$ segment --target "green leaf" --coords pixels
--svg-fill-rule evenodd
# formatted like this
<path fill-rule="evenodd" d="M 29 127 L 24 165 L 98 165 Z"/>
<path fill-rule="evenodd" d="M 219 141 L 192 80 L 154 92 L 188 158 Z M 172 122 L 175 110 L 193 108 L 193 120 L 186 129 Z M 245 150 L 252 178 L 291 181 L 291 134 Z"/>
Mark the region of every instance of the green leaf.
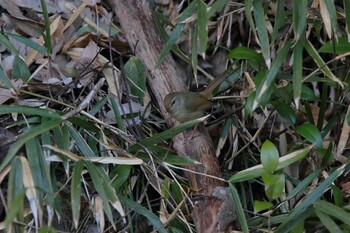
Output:
<path fill-rule="evenodd" d="M 271 141 L 267 140 L 263 143 L 261 150 L 261 161 L 263 166 L 267 171 L 271 173 L 275 171 L 278 165 L 279 161 L 279 153 L 277 149 L 273 143 Z"/>
<path fill-rule="evenodd" d="M 13 44 L 1 33 L 0 34 L 0 44 L 6 47 L 6 48 L 17 56 L 21 56 L 19 52 Z"/>
<path fill-rule="evenodd" d="M 49 54 L 52 54 L 51 36 L 50 22 L 49 17 L 45 0 L 40 0 L 42 9 L 43 11 L 44 20 L 45 30 L 45 34 L 43 36 L 45 43 L 45 45 Z"/>
<path fill-rule="evenodd" d="M 81 186 L 81 180 L 83 165 L 84 160 L 80 160 L 75 163 L 73 168 L 71 186 L 71 199 L 72 207 L 71 205 L 72 210 L 73 218 L 74 225 L 77 230 L 79 222 L 81 207 L 81 197 L 82 193 Z"/>
<path fill-rule="evenodd" d="M 18 217 L 16 217 L 21 215 L 21 218 L 19 219 L 23 219 L 24 213 L 23 203 L 25 196 L 26 192 L 25 188 L 21 187 L 23 188 L 17 190 L 14 197 L 13 196 L 13 200 L 10 202 L 8 207 L 10 207 L 8 212 L 6 214 L 5 224 L 7 225 L 15 221 L 19 221 Z"/>
<path fill-rule="evenodd" d="M 7 74 L 4 71 L 0 65 L 0 80 L 2 84 L 6 87 L 10 89 L 14 88 L 11 82 L 8 78 Z"/>
<path fill-rule="evenodd" d="M 103 202 L 103 208 L 106 215 L 109 221 L 113 226 L 115 229 L 115 223 L 113 219 L 113 215 L 110 207 L 109 202 L 114 203 L 117 199 L 117 197 L 115 193 L 115 190 L 110 186 L 108 178 L 104 173 L 96 167 L 96 165 L 88 161 L 84 161 L 84 164 L 87 168 L 89 172 L 90 176 L 98 194 L 99 194 Z"/>
<path fill-rule="evenodd" d="M 123 196 L 120 196 L 119 198 L 122 203 L 131 210 L 147 218 L 150 224 L 152 224 L 153 228 L 157 230 L 157 232 L 163 233 L 167 233 L 168 232 L 164 227 L 162 223 L 158 217 L 151 211 L 147 209 L 141 205 L 134 201 L 130 199 Z"/>
<path fill-rule="evenodd" d="M 198 8 L 197 17 L 198 37 L 200 43 L 200 47 L 201 49 L 200 53 L 204 56 L 207 48 L 208 36 L 208 29 L 207 22 L 208 24 L 207 11 L 207 7 L 205 3 L 201 0 L 197 0 Z M 193 38 L 196 39 L 198 38 Z"/>
<path fill-rule="evenodd" d="M 132 152 L 134 151 L 135 152 L 141 148 L 141 145 L 147 147 L 151 147 L 156 144 L 164 141 L 165 140 L 169 139 L 189 128 L 196 125 L 204 120 L 206 118 L 198 118 L 200 119 L 195 119 L 181 124 L 169 129 L 157 134 L 152 137 L 146 138 L 139 142 L 139 144 L 136 144 L 130 147 L 130 151 Z"/>
<path fill-rule="evenodd" d="M 22 106 L 8 105 L 0 105 L 0 115 L 12 113 L 20 113 L 28 115 L 35 115 L 50 118 L 54 118 L 59 119 L 60 117 L 61 116 L 54 111 L 55 110 L 49 109 L 43 109 L 31 107 Z"/>
<path fill-rule="evenodd" d="M 146 80 L 145 69 L 143 65 L 141 60 L 137 58 L 132 56 L 125 65 L 124 67 L 126 75 L 127 75 L 130 89 L 132 95 L 139 97 L 140 102 L 143 104 L 144 92 L 145 94 L 146 86 Z"/>
<path fill-rule="evenodd" d="M 303 53 L 305 34 L 303 30 L 299 36 L 298 34 L 298 40 L 293 49 L 293 90 L 294 102 L 295 104 L 297 109 L 299 109 L 299 104 L 301 96 L 302 88 L 303 68 L 303 57 L 302 53 Z M 306 18 L 306 15 L 304 11 L 303 14 Z M 306 2 L 307 1 L 301 0 L 302 2 Z M 300 3 L 300 5 L 305 5 L 302 3 Z M 298 1 L 294 1 L 294 3 L 296 2 L 300 2 Z"/>
<path fill-rule="evenodd" d="M 320 170 L 318 169 L 316 170 L 310 174 L 305 178 L 288 194 L 287 199 L 291 199 L 292 198 L 299 193 L 307 190 L 307 188 L 316 177 L 320 174 Z"/>
<path fill-rule="evenodd" d="M 15 156 L 15 158 L 11 164 L 11 169 L 9 175 L 7 189 L 7 195 L 8 211 L 6 214 L 5 225 L 7 226 L 12 223 L 16 218 L 16 221 L 24 221 L 24 202 L 26 190 L 23 186 L 23 171 L 22 164 L 19 158 Z M 21 227 L 22 233 L 24 227 Z"/>
<path fill-rule="evenodd" d="M 282 118 L 288 122 L 292 124 L 295 124 L 297 119 L 295 112 L 290 105 L 287 104 L 283 102 L 279 103 L 275 106 L 275 107 L 277 111 Z"/>
<path fill-rule="evenodd" d="M 244 5 L 245 13 L 247 20 L 249 23 L 250 28 L 256 28 L 254 22 L 252 14 L 253 8 L 253 0 L 244 0 Z M 252 30 L 252 32 L 255 38 L 257 38 L 256 30 Z"/>
<path fill-rule="evenodd" d="M 280 68 L 284 60 L 287 55 L 292 44 L 289 40 L 288 42 L 286 42 L 282 49 L 278 52 L 276 57 L 272 64 L 271 68 L 268 72 L 263 80 L 263 82 L 258 86 L 257 84 L 257 92 L 256 99 L 253 105 L 253 109 L 255 109 L 260 103 L 263 98 L 266 98 L 266 92 L 271 89 L 271 85 L 273 85 L 273 83 Z"/>
<path fill-rule="evenodd" d="M 192 14 L 195 8 L 197 1 L 192 1 L 182 13 L 178 21 L 179 22 L 175 27 L 172 32 L 169 36 L 169 38 L 166 43 L 161 53 L 160 54 L 156 64 L 155 67 L 157 67 L 163 62 L 165 58 L 173 48 L 176 42 L 179 38 L 183 29 L 185 26 L 185 24 L 181 22 L 189 18 Z"/>
<path fill-rule="evenodd" d="M 0 166 L 0 172 L 4 171 L 3 170 L 10 162 L 22 146 L 29 140 L 53 128 L 58 126 L 61 122 L 61 119 L 55 119 L 47 122 L 38 126 L 34 127 L 32 127 L 30 131 L 29 131 L 19 138 L 16 142 L 12 144 L 7 153 Z"/>
<path fill-rule="evenodd" d="M 306 25 L 306 21 L 307 13 L 306 15 L 307 9 L 307 4 L 308 2 L 304 0 L 294 0 L 293 3 L 293 26 L 294 34 L 296 42 L 297 42 L 304 37 L 304 34 Z"/>
<path fill-rule="evenodd" d="M 159 163 L 165 162 L 170 164 L 173 165 L 187 166 L 192 165 L 196 163 L 196 161 L 188 157 L 182 156 L 180 156 L 176 154 L 169 153 L 169 151 L 161 151 L 158 146 L 149 146 L 148 149 L 150 149 L 154 152 L 157 153 L 157 156 L 153 155 L 150 159 L 150 155 L 146 153 L 138 152 L 137 157 L 145 161 L 153 161 Z"/>
<path fill-rule="evenodd" d="M 124 182 L 128 179 L 129 179 L 132 166 L 128 165 L 118 165 L 118 166 L 114 168 L 109 176 L 112 181 L 111 186 L 118 192 Z"/>
<path fill-rule="evenodd" d="M 13 63 L 13 67 L 12 74 L 13 78 L 17 79 L 19 78 L 26 82 L 28 81 L 31 75 L 31 74 L 26 64 L 19 56 L 15 56 L 14 62 Z"/>
<path fill-rule="evenodd" d="M 328 214 L 321 211 L 317 209 L 315 209 L 315 212 L 317 216 L 320 220 L 323 226 L 325 226 L 329 232 L 336 233 L 340 233 L 344 232 L 338 227 L 338 225 Z"/>
<path fill-rule="evenodd" d="M 54 131 L 55 144 L 61 149 L 65 150 L 69 150 L 70 142 L 69 132 L 67 126 L 64 124 L 58 127 L 54 128 L 53 133 Z"/>
<path fill-rule="evenodd" d="M 263 56 L 265 60 L 265 64 L 269 69 L 271 65 L 271 58 L 269 40 L 267 29 L 267 26 L 265 20 L 265 15 L 262 4 L 262 1 L 258 0 L 253 0 L 253 12 L 255 20 L 258 36 L 259 41 Z"/>
<path fill-rule="evenodd" d="M 197 77 L 198 63 L 198 31 L 198 27 L 195 27 L 193 31 L 192 43 L 191 50 L 191 62 L 193 73 L 195 78 Z"/>
<path fill-rule="evenodd" d="M 238 194 L 237 190 L 233 184 L 231 183 L 229 183 L 229 187 L 233 200 L 236 209 L 235 209 L 240 223 L 241 231 L 245 233 L 249 233 L 249 229 L 243 208 L 241 201 L 241 199 Z"/>
<path fill-rule="evenodd" d="M 237 47 L 231 50 L 228 55 L 227 54 L 228 59 L 247 60 L 255 70 L 259 70 L 259 69 L 264 63 L 264 59 L 261 53 L 259 53 L 255 50 L 250 48 L 241 46 L 242 47 Z"/>
<path fill-rule="evenodd" d="M 258 212 L 269 209 L 274 205 L 271 202 L 263 201 L 254 200 L 254 212 Z"/>
<path fill-rule="evenodd" d="M 347 37 L 343 36 L 345 37 L 339 37 L 337 41 L 335 40 L 330 40 L 328 41 L 324 44 L 321 47 L 318 51 L 320 53 L 328 53 L 333 54 L 335 53 L 339 55 L 344 54 L 350 52 L 350 42 L 349 42 Z M 350 16 L 349 17 L 350 19 Z"/>
<path fill-rule="evenodd" d="M 95 153 L 91 148 L 89 144 L 90 143 L 87 143 L 83 136 L 69 123 L 67 123 L 66 126 L 67 126 L 71 136 L 75 141 L 76 146 L 77 146 L 83 155 L 87 157 L 95 157 Z"/>
<path fill-rule="evenodd" d="M 49 169 L 45 160 L 42 148 L 37 138 L 32 138 L 25 143 L 27 157 L 33 177 L 35 184 L 37 187 L 38 193 L 40 196 L 39 201 L 43 200 L 44 192 L 47 198 L 48 204 L 53 205 L 53 193 L 52 186 L 50 180 Z"/>
<path fill-rule="evenodd" d="M 283 173 L 277 174 L 263 173 L 262 176 L 263 181 L 265 185 L 265 192 L 267 196 L 270 200 L 274 200 L 280 197 L 283 193 L 285 186 L 285 177 Z"/>
<path fill-rule="evenodd" d="M 316 126 L 312 124 L 306 123 L 308 124 L 304 124 L 298 127 L 297 126 L 296 132 L 312 143 L 315 143 L 317 148 L 320 149 L 324 148 L 323 147 L 322 142 L 322 138 L 320 133 Z"/>
<path fill-rule="evenodd" d="M 316 50 L 312 44 L 309 40 L 306 40 L 305 43 L 305 48 L 308 53 L 309 54 L 320 69 L 329 79 L 337 83 L 338 84 L 343 88 L 344 88 L 344 84 L 334 75 L 326 63 L 325 63 L 320 55 Z"/>
<path fill-rule="evenodd" d="M 348 42 L 350 42 L 350 2 L 346 0 L 343 1 L 344 5 L 345 16 L 346 26 L 346 30 L 348 37 Z"/>
<path fill-rule="evenodd" d="M 264 165 L 259 165 L 252 167 L 239 172 L 230 177 L 229 182 L 235 183 L 244 181 L 256 178 L 260 176 L 266 171 L 263 166 Z M 307 147 L 290 153 L 284 156 L 279 158 L 279 162 L 278 167 L 275 169 L 278 170 L 290 165 L 291 164 L 304 158 L 308 153 L 312 147 L 311 145 Z"/>
<path fill-rule="evenodd" d="M 315 208 L 327 214 L 336 218 L 344 223 L 349 226 L 350 224 L 350 213 L 346 211 L 342 208 L 335 205 L 329 202 L 321 200 L 317 200 L 314 204 Z"/>
<path fill-rule="evenodd" d="M 213 16 L 224 7 L 231 1 L 229 0 L 218 0 L 214 1 L 212 5 L 210 7 L 207 14 L 208 19 Z"/>
<path fill-rule="evenodd" d="M 285 4 L 285 0 L 277 0 L 277 11 L 275 14 L 275 21 L 272 34 L 271 37 L 271 44 L 274 44 L 277 39 L 278 34 L 280 29 L 285 25 L 287 24 L 288 17 L 287 16 L 287 11 L 286 13 L 284 9 L 286 2 Z"/>
<path fill-rule="evenodd" d="M 161 39 L 161 40 L 165 42 L 169 40 L 169 36 L 166 30 L 165 31 L 166 26 L 171 25 L 169 26 L 173 27 L 167 18 L 164 17 L 164 15 L 157 11 L 156 10 L 153 14 L 153 21 L 156 27 L 158 32 Z M 182 52 L 176 44 L 174 44 L 171 50 L 181 59 L 187 63 L 190 64 L 190 60 L 188 56 L 183 52 Z M 163 22 L 167 22 L 167 24 L 165 26 Z"/>
<path fill-rule="evenodd" d="M 44 55 L 46 55 L 48 54 L 47 49 L 39 45 L 39 44 L 32 40 L 23 36 L 20 36 L 15 34 L 9 33 L 7 33 L 5 34 L 13 38 L 27 46 L 35 50 Z"/>
<path fill-rule="evenodd" d="M 327 191 L 330 185 L 344 172 L 346 165 L 347 164 L 345 164 L 340 167 L 334 171 L 322 182 L 310 193 L 308 193 L 308 194 L 304 200 L 296 206 L 290 214 L 286 217 L 282 223 L 275 231 L 275 233 L 282 233 L 290 231 L 294 225 L 299 223 L 304 220 L 301 217 L 301 215 L 305 214 L 313 203 L 323 195 L 323 193 Z"/>

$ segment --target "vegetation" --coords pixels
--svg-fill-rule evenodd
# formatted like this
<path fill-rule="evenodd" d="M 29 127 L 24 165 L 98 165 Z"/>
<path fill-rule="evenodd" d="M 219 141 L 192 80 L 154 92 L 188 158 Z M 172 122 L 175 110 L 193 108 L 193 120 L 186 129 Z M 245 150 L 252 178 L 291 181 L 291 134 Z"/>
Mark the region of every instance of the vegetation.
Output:
<path fill-rule="evenodd" d="M 85 232 L 89 229 L 111 232 L 195 232 L 191 215 L 191 203 L 195 198 L 183 175 L 196 161 L 188 157 L 178 155 L 172 148 L 171 138 L 186 130 L 190 130 L 203 120 L 192 120 L 169 129 L 146 84 L 147 72 L 142 62 L 125 42 L 123 32 L 112 19 L 111 9 L 104 5 L 89 5 L 87 0 L 76 6 L 56 4 L 54 10 L 48 1 L 41 0 L 40 8 L 30 11 L 24 6 L 7 6 L 0 2 L 2 30 L 0 34 L 0 147 L 1 219 L 0 229 L 9 232 L 22 232 L 36 229 L 40 232 Z M 154 5 L 154 22 L 164 43 L 164 48 L 155 66 L 159 66 L 170 53 L 188 69 L 192 81 L 191 90 L 197 91 L 213 77 L 224 73 L 228 78 L 214 93 L 217 103 L 210 117 L 205 122 L 213 140 L 223 176 L 229 189 L 238 219 L 238 228 L 244 232 L 272 231 L 277 232 L 350 232 L 349 179 L 349 150 L 350 114 L 349 105 L 350 1 L 255 0 L 235 1 L 224 0 L 210 1 L 199 0 L 183 1 L 169 1 L 169 3 Z"/>

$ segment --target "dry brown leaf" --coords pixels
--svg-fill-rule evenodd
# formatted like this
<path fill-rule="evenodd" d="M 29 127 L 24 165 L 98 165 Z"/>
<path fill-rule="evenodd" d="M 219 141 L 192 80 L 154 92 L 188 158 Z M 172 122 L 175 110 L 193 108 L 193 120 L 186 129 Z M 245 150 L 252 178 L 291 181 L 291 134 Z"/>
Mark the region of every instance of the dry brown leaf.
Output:
<path fill-rule="evenodd" d="M 12 16 L 23 16 L 22 12 L 21 11 L 17 5 L 12 2 L 12 0 L 8 0 L 6 1 L 0 1 L 0 6 L 5 9 L 6 9 L 8 13 Z"/>
<path fill-rule="evenodd" d="M 320 6 L 319 4 L 320 9 L 320 13 L 323 20 L 324 26 L 326 30 L 327 34 L 330 40 L 331 38 L 332 40 L 333 31 L 332 29 L 330 16 L 326 6 L 324 0 L 319 0 Z"/>

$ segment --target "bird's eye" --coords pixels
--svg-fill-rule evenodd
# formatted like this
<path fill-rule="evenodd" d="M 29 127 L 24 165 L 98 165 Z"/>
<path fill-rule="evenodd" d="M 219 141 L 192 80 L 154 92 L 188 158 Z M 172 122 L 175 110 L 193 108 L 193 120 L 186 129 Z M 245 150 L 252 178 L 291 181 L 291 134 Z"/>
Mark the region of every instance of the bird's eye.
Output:
<path fill-rule="evenodd" d="M 172 107 L 176 102 L 176 98 L 175 97 L 172 101 L 172 105 L 171 103 Z"/>

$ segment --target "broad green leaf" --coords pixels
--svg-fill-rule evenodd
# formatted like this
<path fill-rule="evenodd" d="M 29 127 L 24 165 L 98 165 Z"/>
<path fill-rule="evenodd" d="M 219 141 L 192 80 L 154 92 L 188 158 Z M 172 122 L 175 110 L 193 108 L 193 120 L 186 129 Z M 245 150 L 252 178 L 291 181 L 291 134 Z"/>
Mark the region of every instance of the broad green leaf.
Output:
<path fill-rule="evenodd" d="M 284 46 L 278 52 L 276 57 L 272 64 L 271 68 L 266 75 L 261 85 L 257 86 L 257 92 L 256 99 L 253 105 L 253 109 L 255 109 L 259 104 L 263 98 L 266 93 L 273 83 L 280 68 L 283 62 L 289 51 L 292 44 L 290 41 L 289 41 L 284 44 Z"/>
<path fill-rule="evenodd" d="M 264 59 L 262 55 L 255 50 L 250 48 L 241 46 L 242 47 L 238 47 L 231 50 L 227 56 L 229 60 L 233 58 L 239 60 L 247 60 L 252 66 L 255 70 L 259 70 L 259 66 L 260 68 L 264 63 Z"/>
<path fill-rule="evenodd" d="M 64 124 L 58 127 L 54 128 L 53 133 L 54 133 L 55 143 L 58 147 L 64 150 L 68 150 L 70 145 L 70 141 L 69 132 L 67 126 Z"/>
<path fill-rule="evenodd" d="M 230 177 L 229 182 L 235 183 L 253 179 L 259 177 L 266 171 L 264 168 L 262 164 L 249 168 L 244 170 L 237 173 Z M 313 146 L 311 145 L 307 147 L 302 149 L 297 150 L 279 158 L 279 163 L 277 168 L 275 169 L 277 170 L 281 169 L 291 164 L 304 158 L 308 153 Z"/>
<path fill-rule="evenodd" d="M 327 214 L 329 213 L 325 213 L 317 209 L 315 209 L 315 212 L 317 216 L 320 220 L 323 226 L 325 226 L 329 232 L 336 233 L 341 233 L 343 232 L 339 227 L 337 223 Z"/>
<path fill-rule="evenodd" d="M 21 56 L 19 52 L 13 44 L 1 33 L 0 34 L 0 44 L 4 46 L 11 52 L 18 56 Z"/>
<path fill-rule="evenodd" d="M 139 59 L 135 57 L 130 57 L 130 58 L 124 67 L 126 75 L 127 75 L 130 89 L 132 95 L 139 97 L 140 102 L 143 104 L 144 93 L 146 89 L 146 80 L 145 69 L 140 59 Z"/>
<path fill-rule="evenodd" d="M 320 133 L 316 126 L 312 124 L 306 123 L 308 124 L 304 124 L 298 127 L 297 126 L 296 132 L 312 143 L 315 143 L 317 148 L 321 149 L 323 147 L 322 142 L 322 138 Z"/>
<path fill-rule="evenodd" d="M 285 187 L 285 177 L 283 173 L 271 174 L 267 173 L 263 173 L 262 176 L 263 181 L 265 185 L 265 192 L 267 196 L 270 200 L 274 200 L 280 197 L 283 193 L 283 191 Z"/>
<path fill-rule="evenodd" d="M 76 146 L 77 146 L 83 155 L 87 157 L 95 157 L 95 153 L 91 148 L 90 146 L 81 134 L 69 123 L 67 123 L 66 126 L 67 126 L 71 136 L 75 141 Z"/>
<path fill-rule="evenodd" d="M 337 185 L 333 185 L 331 186 L 332 190 L 332 193 L 334 197 L 334 204 L 339 207 L 341 208 L 345 205 L 344 202 L 344 198 L 345 200 L 343 193 L 343 192 Z"/>
<path fill-rule="evenodd" d="M 168 54 L 169 54 L 176 42 L 179 38 L 185 25 L 186 24 L 178 24 L 174 29 L 172 33 L 169 36 L 169 38 L 164 47 L 162 51 L 159 56 L 158 60 L 155 66 L 156 69 L 165 59 Z M 195 2 L 194 0 L 193 2 Z"/>
<path fill-rule="evenodd" d="M 9 204 L 8 209 L 9 210 L 6 214 L 6 218 L 4 222 L 7 226 L 15 221 L 19 221 L 21 219 L 23 222 L 24 212 L 24 206 L 23 204 L 25 196 L 25 191 L 26 191 L 23 187 L 20 189 L 16 190 L 16 192 L 11 201 L 9 200 L 7 200 Z M 24 228 L 24 226 L 21 227 Z"/>
<path fill-rule="evenodd" d="M 262 5 L 262 1 L 258 0 L 253 0 L 253 12 L 255 20 L 258 36 L 263 57 L 264 57 L 267 68 L 270 68 L 271 64 L 271 60 L 270 47 L 268 34 L 267 30 L 267 26 L 265 20 L 265 15 L 264 10 Z"/>
<path fill-rule="evenodd" d="M 350 224 L 350 213 L 346 211 L 342 208 L 335 205 L 327 201 L 319 200 L 317 200 L 314 204 L 315 208 L 327 214 L 336 218 L 344 223 L 349 226 Z"/>
<path fill-rule="evenodd" d="M 7 33 L 5 34 L 13 38 L 27 46 L 35 50 L 44 55 L 46 55 L 48 54 L 47 49 L 41 46 L 37 43 L 31 39 L 25 37 L 10 33 Z"/>
<path fill-rule="evenodd" d="M 346 41 L 350 42 L 350 2 L 347 0 L 345 0 L 343 1 L 344 5 L 345 16 L 346 26 L 346 31 L 348 36 L 348 40 Z"/>
<path fill-rule="evenodd" d="M 121 195 L 119 198 L 123 205 L 130 209 L 130 210 L 139 214 L 143 216 L 148 219 L 149 222 L 157 232 L 163 233 L 167 233 L 168 232 L 164 227 L 162 223 L 158 217 L 151 211 L 147 209 L 138 203 L 132 200 Z"/>
<path fill-rule="evenodd" d="M 274 205 L 271 202 L 263 201 L 254 200 L 254 212 L 258 212 L 269 209 Z"/>
<path fill-rule="evenodd" d="M 283 119 L 292 124 L 295 124 L 297 119 L 295 112 L 290 105 L 287 104 L 283 102 L 275 104 L 274 105 L 278 113 Z"/>
<path fill-rule="evenodd" d="M 166 140 L 171 138 L 180 133 L 191 127 L 196 125 L 203 121 L 207 117 L 203 117 L 201 118 L 195 119 L 181 124 L 169 129 L 148 138 L 146 138 L 140 141 L 139 144 L 136 144 L 130 147 L 130 151 L 136 151 L 141 148 L 141 145 L 147 147 L 149 147 Z"/>
<path fill-rule="evenodd" d="M 346 165 L 347 164 L 344 164 L 332 172 L 323 182 L 319 183 L 317 187 L 310 193 L 308 193 L 308 194 L 304 200 L 296 206 L 290 214 L 286 217 L 282 223 L 275 231 L 275 233 L 282 233 L 290 231 L 294 225 L 299 223 L 303 220 L 300 216 L 304 214 L 310 209 L 310 206 L 314 204 L 328 189 L 339 176 L 344 172 Z"/>
<path fill-rule="evenodd" d="M 198 62 L 198 40 L 199 35 L 198 31 L 198 27 L 195 27 L 193 30 L 192 42 L 191 51 L 191 63 L 194 76 L 194 78 L 197 78 Z"/>
<path fill-rule="evenodd" d="M 244 0 L 244 5 L 245 15 L 249 24 L 250 28 L 254 29 L 256 28 L 254 22 L 252 13 L 253 9 L 253 0 Z M 256 31 L 257 30 L 251 30 L 255 38 L 258 38 Z"/>
<path fill-rule="evenodd" d="M 83 165 L 83 160 L 82 160 L 75 163 L 73 168 L 71 186 L 71 199 L 72 207 L 71 205 L 73 218 L 74 225 L 77 230 L 79 222 L 81 207 L 81 197 L 82 193 L 81 184 L 81 180 Z"/>
<path fill-rule="evenodd" d="M 49 168 L 45 159 L 42 148 L 37 138 L 31 138 L 25 145 L 26 149 L 26 153 L 30 167 L 33 177 L 35 183 L 37 188 L 39 197 L 39 201 L 43 200 L 43 196 L 46 195 L 48 204 L 51 206 L 53 205 L 53 193 L 52 186 L 50 180 Z"/>
<path fill-rule="evenodd" d="M 241 231 L 245 233 L 249 233 L 249 228 L 247 222 L 246 215 L 245 217 L 245 212 L 242 205 L 241 200 L 235 187 L 232 183 L 229 183 L 229 187 L 232 197 L 236 209 L 235 209 L 240 223 Z"/>
<path fill-rule="evenodd" d="M 212 5 L 209 8 L 207 15 L 208 19 L 213 16 L 224 7 L 231 1 L 229 0 L 218 0 L 214 1 Z"/>
<path fill-rule="evenodd" d="M 149 146 L 148 149 L 150 149 L 154 152 L 157 153 L 157 156 L 153 155 L 151 158 L 150 155 L 146 153 L 138 152 L 137 157 L 138 158 L 142 159 L 144 161 L 153 161 L 158 163 L 162 163 L 165 162 L 170 164 L 171 165 L 187 166 L 192 165 L 196 163 L 196 161 L 188 157 L 184 156 L 180 156 L 176 154 L 169 153 L 169 151 L 166 151 L 162 153 L 157 149 L 160 147 L 154 146 Z M 134 150 L 134 148 L 131 149 Z"/>
<path fill-rule="evenodd" d="M 161 53 L 160 54 L 156 64 L 155 67 L 157 67 L 161 64 L 172 49 L 176 42 L 178 40 L 185 25 L 185 24 L 181 22 L 184 21 L 188 19 L 192 15 L 197 3 L 196 1 L 192 1 L 182 13 L 178 21 L 178 23 L 175 27 L 172 32 L 169 36 L 169 38 L 166 43 Z"/>
<path fill-rule="evenodd" d="M 288 194 L 287 199 L 291 199 L 292 198 L 296 195 L 301 192 L 303 192 L 307 190 L 307 188 L 316 177 L 320 174 L 320 170 L 316 169 L 318 170 L 316 170 L 310 174 L 305 178 Z"/>
<path fill-rule="evenodd" d="M 26 82 L 28 81 L 31 75 L 31 74 L 26 64 L 19 56 L 15 56 L 14 62 L 13 63 L 13 67 L 12 74 L 13 78 L 17 79 L 21 79 Z"/>
<path fill-rule="evenodd" d="M 7 75 L 2 68 L 0 64 L 0 80 L 2 84 L 6 87 L 10 89 L 13 88 L 14 88 L 10 80 L 9 80 Z"/>
<path fill-rule="evenodd" d="M 271 141 L 267 140 L 263 143 L 263 144 L 261 148 L 261 161 L 263 166 L 267 171 L 271 173 L 275 171 L 278 165 L 279 161 L 279 153 L 276 147 Z"/>
<path fill-rule="evenodd" d="M 118 165 L 112 170 L 109 176 L 112 182 L 111 184 L 113 188 L 117 191 L 118 191 L 126 180 L 129 179 L 130 174 L 132 166 L 130 165 Z"/>
<path fill-rule="evenodd" d="M 103 202 L 103 205 L 104 211 L 109 221 L 113 226 L 115 229 L 115 223 L 113 219 L 113 215 L 110 207 L 109 202 L 113 203 L 116 201 L 117 197 L 116 197 L 114 189 L 110 186 L 109 182 L 106 178 L 107 176 L 100 171 L 96 166 L 96 165 L 90 162 L 86 161 L 85 160 L 83 164 L 84 164 L 88 170 L 93 183 L 96 190 Z"/>
<path fill-rule="evenodd" d="M 35 115 L 50 118 L 54 118 L 59 119 L 60 117 L 61 116 L 54 111 L 55 110 L 49 109 L 43 109 L 31 107 L 22 106 L 10 105 L 0 105 L 0 115 L 12 113 L 21 113 L 27 115 Z"/>
<path fill-rule="evenodd" d="M 319 50 L 318 48 L 318 52 L 321 53 L 329 53 L 333 54 L 335 53 L 339 55 L 344 54 L 350 52 L 350 43 L 347 38 L 347 37 L 343 36 L 345 37 L 339 37 L 337 41 L 335 40 L 330 40 L 323 44 Z M 350 3 L 349 4 L 350 6 Z"/>
<path fill-rule="evenodd" d="M 164 42 L 168 41 L 169 37 L 169 36 L 166 30 L 165 29 L 167 25 L 170 25 L 170 22 L 167 21 L 169 20 L 165 18 L 164 15 L 157 11 L 156 10 L 153 14 L 153 21 L 156 27 L 160 37 Z M 190 64 L 190 59 L 184 52 L 183 53 L 175 43 L 172 48 L 172 51 L 181 59 L 187 63 Z M 164 25 L 164 21 L 168 22 L 168 24 L 166 25 Z M 174 26 L 172 25 L 171 25 L 172 27 Z"/>
<path fill-rule="evenodd" d="M 43 36 L 45 43 L 45 45 L 49 54 L 53 54 L 52 53 L 51 36 L 50 21 L 49 17 L 45 0 L 40 0 L 43 13 L 44 19 L 45 30 L 45 34 Z"/>
<path fill-rule="evenodd" d="M 58 126 L 61 122 L 61 120 L 59 119 L 55 119 L 47 122 L 38 126 L 34 127 L 32 127 L 30 131 L 29 131 L 19 138 L 16 142 L 11 145 L 7 153 L 0 166 L 0 172 L 4 171 L 3 170 L 10 162 L 22 146 L 29 140 L 53 128 Z"/>
<path fill-rule="evenodd" d="M 296 42 L 300 42 L 299 41 L 304 35 L 306 25 L 306 21 L 307 13 L 306 15 L 307 9 L 307 4 L 308 2 L 304 0 L 294 0 L 293 3 L 293 26 L 294 34 Z"/>
<path fill-rule="evenodd" d="M 273 45 L 277 39 L 278 33 L 279 33 L 279 29 L 281 28 L 288 23 L 287 13 L 284 8 L 286 3 L 285 4 L 285 0 L 277 0 L 277 11 L 275 15 L 275 20 L 273 30 L 271 37 L 271 44 Z"/>
<path fill-rule="evenodd" d="M 344 88 L 344 84 L 334 75 L 328 66 L 323 60 L 319 53 L 316 50 L 312 44 L 309 40 L 306 40 L 305 43 L 305 48 L 308 53 L 309 54 L 320 69 L 328 78 L 337 83 L 343 88 Z"/>
<path fill-rule="evenodd" d="M 204 56 L 207 48 L 208 38 L 208 28 L 207 24 L 208 22 L 207 11 L 206 7 L 207 8 L 206 4 L 201 0 L 197 0 L 198 7 L 197 18 L 198 36 L 198 41 L 199 39 L 201 51 L 200 52 L 204 58 Z M 197 39 L 197 38 L 195 38 L 193 39 Z"/>
<path fill-rule="evenodd" d="M 305 34 L 303 30 L 298 36 L 298 40 L 293 49 L 293 92 L 294 102 L 296 106 L 297 109 L 299 109 L 299 104 L 301 96 L 302 87 L 303 69 L 303 57 L 302 53 L 303 53 Z M 306 15 L 304 11 L 303 14 L 306 18 Z M 302 2 L 306 2 L 307 1 L 301 0 Z M 301 2 L 299 1 L 294 1 L 294 3 L 297 2 Z M 305 5 L 302 3 L 300 3 L 300 5 Z"/>
<path fill-rule="evenodd" d="M 23 170 L 21 162 L 19 157 L 15 157 L 11 164 L 11 169 L 9 174 L 7 190 L 7 201 L 8 205 L 7 207 L 9 211 L 6 214 L 5 224 L 7 228 L 16 218 L 16 221 L 24 221 L 24 201 L 26 190 L 23 186 Z M 21 227 L 22 233 L 25 227 Z"/>

